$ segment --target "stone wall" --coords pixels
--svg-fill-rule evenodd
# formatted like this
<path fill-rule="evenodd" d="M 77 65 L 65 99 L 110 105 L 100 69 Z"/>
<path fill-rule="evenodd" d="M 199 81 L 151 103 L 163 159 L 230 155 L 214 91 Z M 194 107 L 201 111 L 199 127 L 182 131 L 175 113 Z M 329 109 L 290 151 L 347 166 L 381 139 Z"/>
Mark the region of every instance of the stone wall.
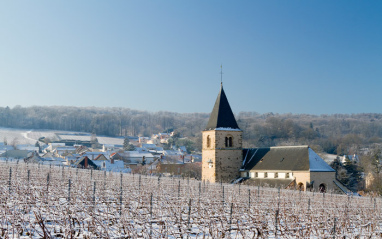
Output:
<path fill-rule="evenodd" d="M 340 193 L 342 192 L 333 181 L 335 180 L 335 172 L 310 172 L 311 176 L 311 180 L 314 181 L 313 187 L 315 191 L 319 191 L 319 186 L 320 184 L 324 184 L 326 188 L 326 192 L 328 193 L 332 191 L 336 193 Z"/>
<path fill-rule="evenodd" d="M 242 131 L 235 131 L 213 130 L 208 131 L 203 131 L 202 154 L 202 180 L 206 180 L 212 183 L 221 181 L 225 182 L 229 182 L 233 180 L 239 176 L 239 170 L 241 166 L 242 162 Z M 232 138 L 232 146 L 227 148 L 226 144 L 226 138 Z"/>

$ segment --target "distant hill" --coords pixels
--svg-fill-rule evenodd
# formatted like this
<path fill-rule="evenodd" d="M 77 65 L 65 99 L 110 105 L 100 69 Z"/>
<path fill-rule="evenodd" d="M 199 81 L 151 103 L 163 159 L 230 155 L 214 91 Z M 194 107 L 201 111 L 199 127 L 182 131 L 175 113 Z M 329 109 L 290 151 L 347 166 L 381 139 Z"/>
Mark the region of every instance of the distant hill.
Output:
<path fill-rule="evenodd" d="M 27 129 L 43 129 L 73 131 L 94 133 L 98 135 L 115 136 L 137 135 L 148 136 L 155 133 L 175 130 L 181 135 L 189 138 L 196 143 L 197 148 L 201 148 L 201 132 L 207 124 L 209 114 L 203 113 L 148 112 L 123 108 L 73 107 L 58 106 L 46 107 L 35 106 L 31 107 L 17 106 L 13 108 L 0 107 L 0 127 Z M 312 115 L 302 114 L 277 114 L 273 113 L 261 114 L 254 112 L 241 112 L 236 115 L 239 126 L 244 132 L 243 140 L 246 147 L 258 147 L 280 145 L 310 144 L 319 151 L 337 154 L 351 154 L 359 152 L 362 148 L 368 145 L 382 142 L 382 114 L 369 113 L 357 114 Z"/>

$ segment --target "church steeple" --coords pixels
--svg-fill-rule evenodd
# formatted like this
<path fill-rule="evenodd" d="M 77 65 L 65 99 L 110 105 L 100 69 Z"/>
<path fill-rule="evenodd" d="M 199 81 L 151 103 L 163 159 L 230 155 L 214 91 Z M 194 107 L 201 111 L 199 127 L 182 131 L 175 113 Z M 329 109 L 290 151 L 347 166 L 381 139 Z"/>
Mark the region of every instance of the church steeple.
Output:
<path fill-rule="evenodd" d="M 238 177 L 240 168 L 242 164 L 243 153 L 242 146 L 242 130 L 239 128 L 234 116 L 223 88 L 223 86 L 221 86 L 220 90 L 206 128 L 202 133 L 202 180 L 206 180 L 212 183 L 217 182 L 229 182 Z"/>
<path fill-rule="evenodd" d="M 220 92 L 219 93 L 209 119 L 207 126 L 205 130 L 213 130 L 219 128 L 227 128 L 236 129 L 240 130 L 234 116 L 223 88 L 223 85 L 221 84 Z"/>

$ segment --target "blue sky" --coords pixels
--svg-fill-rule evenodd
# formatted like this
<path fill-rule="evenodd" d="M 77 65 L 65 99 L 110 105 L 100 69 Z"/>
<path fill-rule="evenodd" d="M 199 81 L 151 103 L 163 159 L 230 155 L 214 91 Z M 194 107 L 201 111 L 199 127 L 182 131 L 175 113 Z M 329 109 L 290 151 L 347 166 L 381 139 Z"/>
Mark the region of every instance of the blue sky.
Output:
<path fill-rule="evenodd" d="M 210 112 L 220 88 L 220 65 L 223 65 L 223 85 L 234 112 L 247 111 L 283 113 L 331 114 L 336 113 L 382 113 L 382 13 L 382 1 L 293 1 L 213 1 L 196 0 L 150 1 L 93 1 L 1 1 L 0 6 L 0 106 L 64 105 L 77 106 L 120 107 L 152 111 L 195 112 Z"/>

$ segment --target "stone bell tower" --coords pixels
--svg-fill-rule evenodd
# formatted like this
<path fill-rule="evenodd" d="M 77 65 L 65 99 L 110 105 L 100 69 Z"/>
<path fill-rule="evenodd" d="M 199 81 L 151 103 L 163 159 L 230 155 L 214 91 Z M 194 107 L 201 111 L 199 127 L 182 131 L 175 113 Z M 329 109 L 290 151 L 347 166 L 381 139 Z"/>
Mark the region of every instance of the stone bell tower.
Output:
<path fill-rule="evenodd" d="M 217 98 L 206 128 L 202 133 L 202 179 L 212 183 L 217 182 L 230 182 L 238 177 L 242 162 L 242 131 L 238 126 L 222 86 L 222 84 Z"/>

